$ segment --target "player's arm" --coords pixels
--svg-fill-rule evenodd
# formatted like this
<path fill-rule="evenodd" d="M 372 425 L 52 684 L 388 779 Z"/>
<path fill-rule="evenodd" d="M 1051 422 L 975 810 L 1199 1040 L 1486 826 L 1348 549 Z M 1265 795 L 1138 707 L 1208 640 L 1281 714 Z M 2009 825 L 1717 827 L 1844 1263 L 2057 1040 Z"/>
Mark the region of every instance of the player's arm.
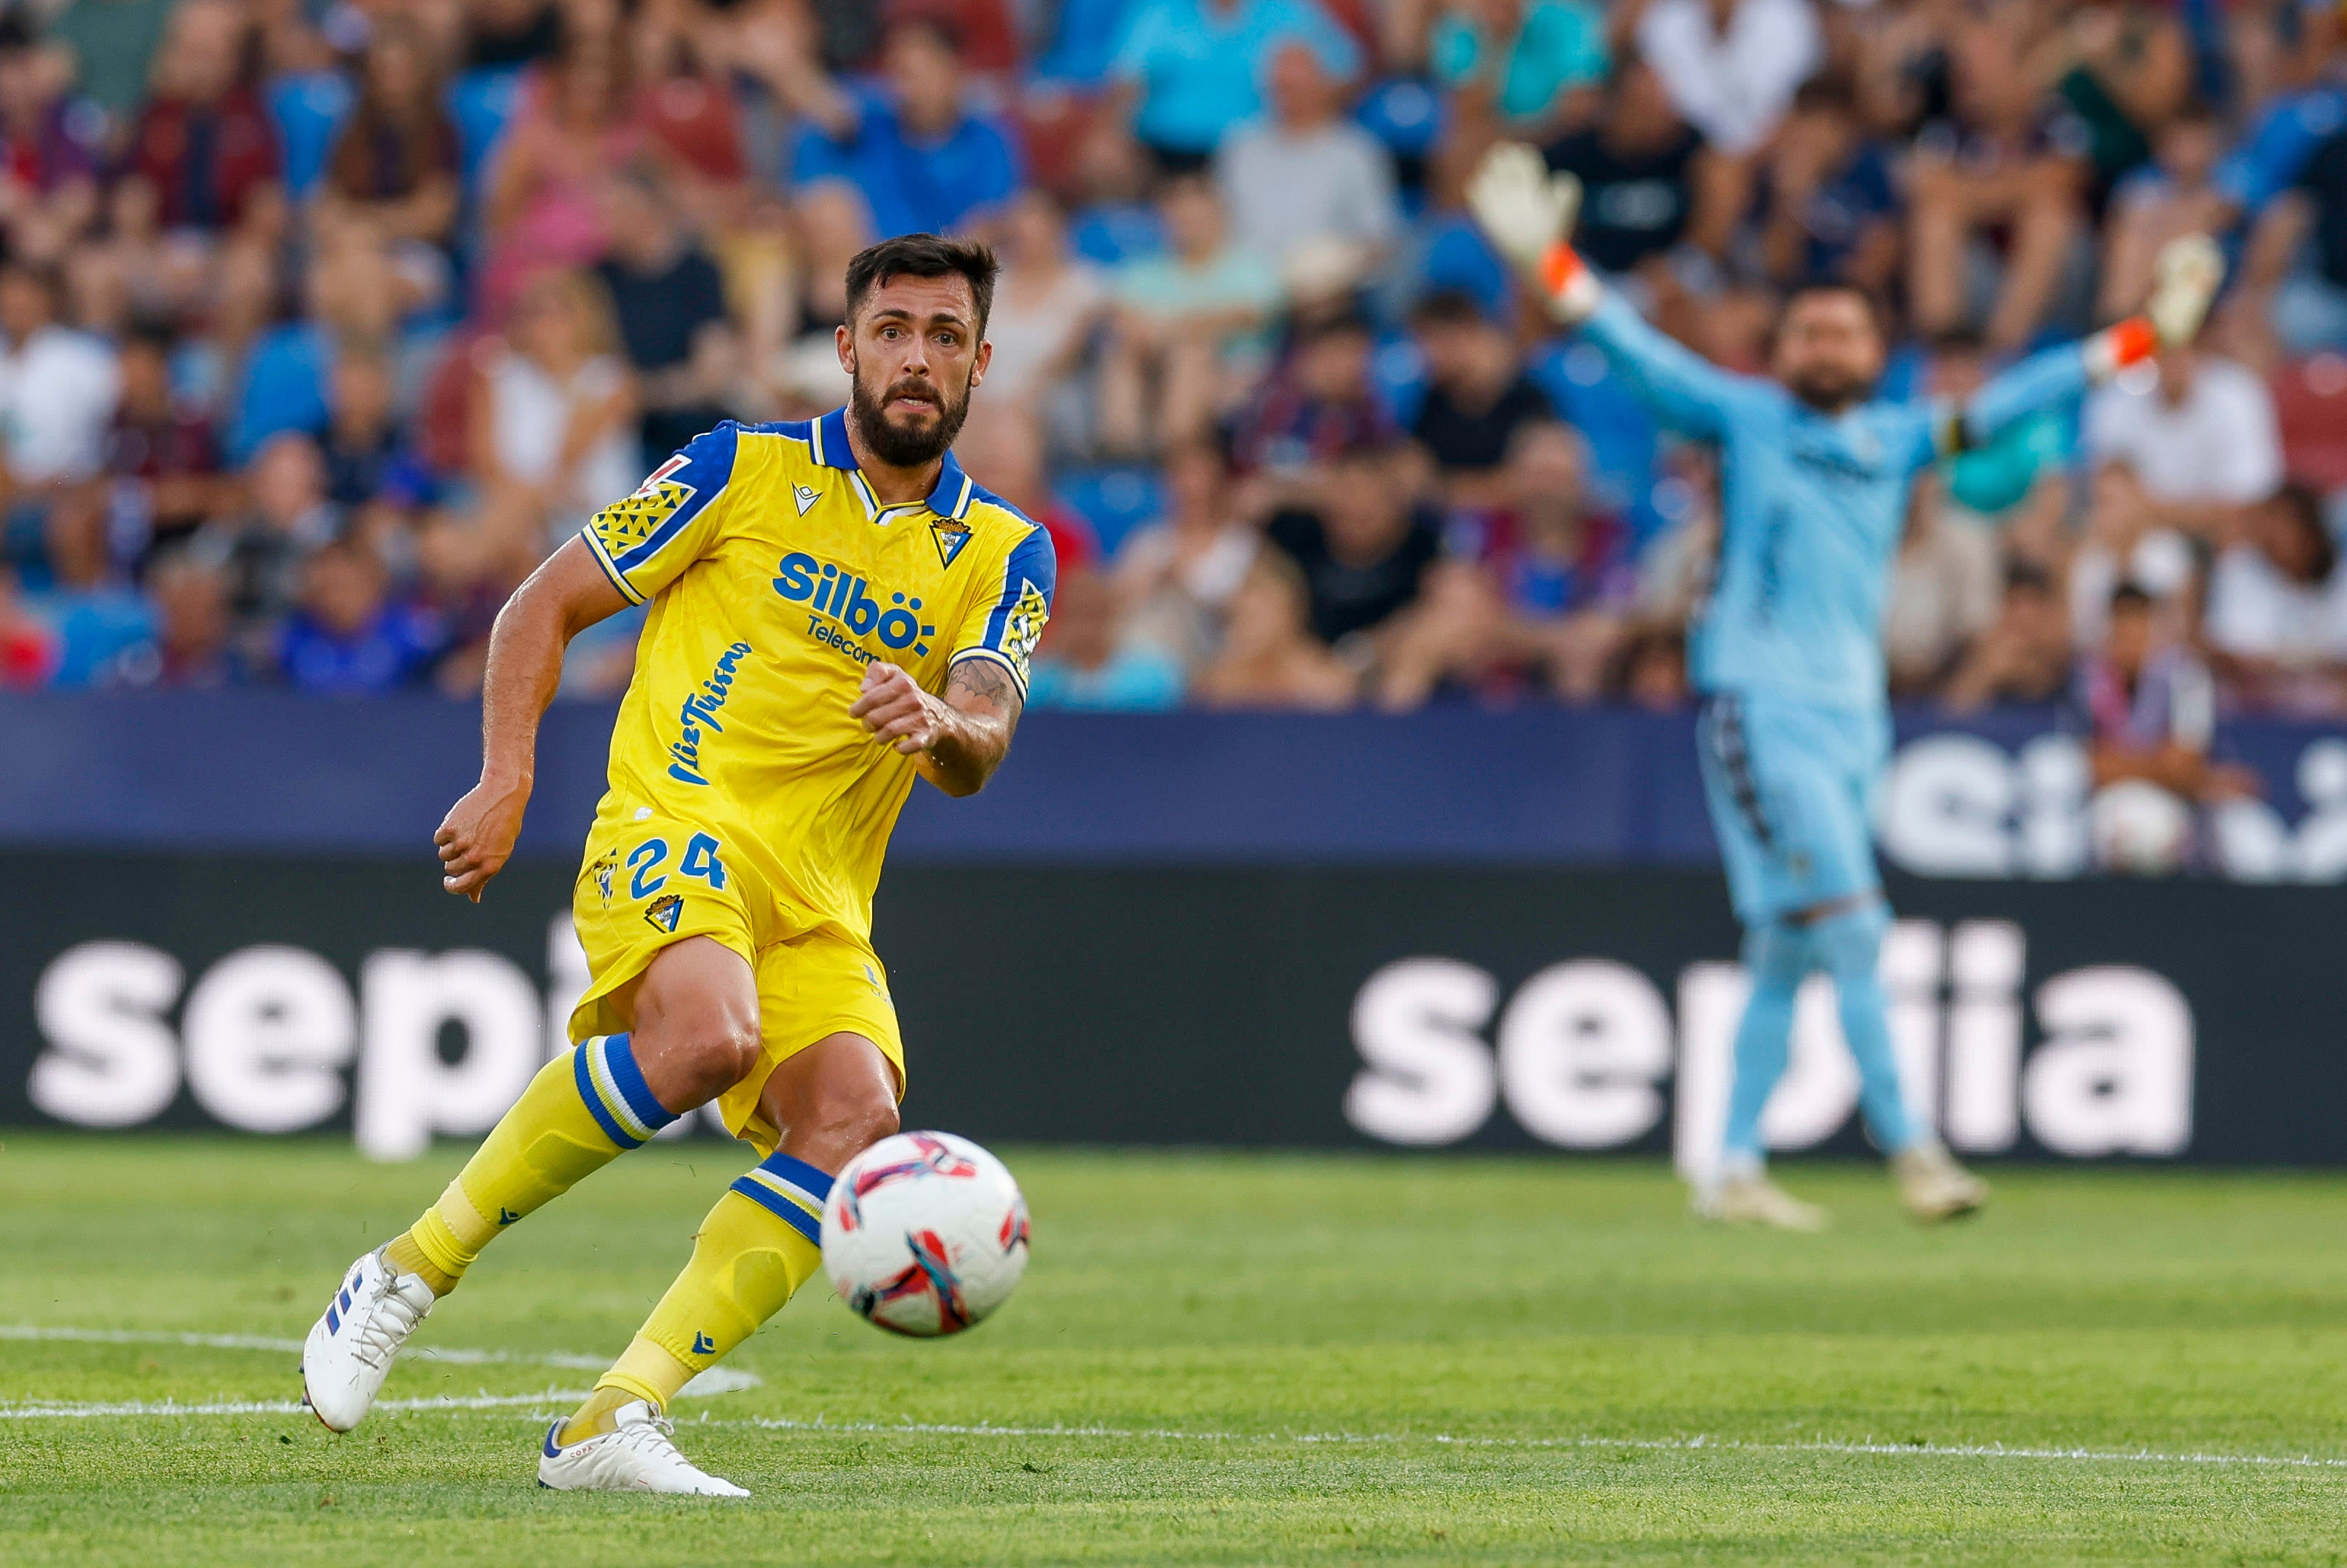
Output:
<path fill-rule="evenodd" d="M 1960 407 L 1946 409 L 1936 422 L 1935 455 L 1944 456 L 1987 444 L 2007 427 L 2039 411 L 2066 405 L 2129 367 L 2152 359 L 2161 349 L 2189 344 L 2198 335 L 2224 273 L 2218 246 L 2205 235 L 2187 235 L 2164 246 L 2157 261 L 2154 292 L 2144 314 L 2121 322 L 2079 342 L 2044 351 L 1994 378 Z"/>
<path fill-rule="evenodd" d="M 1735 406 L 1752 395 L 1747 381 L 1721 369 L 1651 326 L 1602 283 L 1569 243 L 1581 199 L 1580 182 L 1569 173 L 1551 175 L 1538 152 L 1520 143 L 1501 143 L 1488 153 L 1469 185 L 1469 202 L 1481 229 L 1560 323 L 1575 327 L 1598 346 L 1632 391 L 1664 422 L 1691 436 L 1718 436 Z"/>
<path fill-rule="evenodd" d="M 917 771 L 948 796 L 968 796 L 982 788 L 1004 758 L 1023 709 L 1030 655 L 1046 622 L 1056 588 L 1056 562 L 1048 531 L 1031 524 L 1001 560 L 999 579 L 989 577 L 990 589 L 974 596 L 956 633 L 943 696 L 926 692 L 905 670 L 877 661 L 866 669 L 863 689 L 850 711 L 879 738 L 913 759 Z"/>
<path fill-rule="evenodd" d="M 435 836 L 444 868 L 444 889 L 479 901 L 483 890 L 507 862 L 518 836 L 534 780 L 535 741 L 539 722 L 560 681 L 565 648 L 579 632 L 617 612 L 629 603 L 580 537 L 572 537 L 512 595 L 497 618 L 489 643 L 483 694 L 483 764 L 479 782 L 452 807 Z"/>
<path fill-rule="evenodd" d="M 564 649 L 576 633 L 630 605 L 648 602 L 712 548 L 724 524 L 738 427 L 724 421 L 666 460 L 634 493 L 606 507 L 534 572 L 501 610 L 493 630 L 484 683 L 484 763 L 480 783 L 453 807 L 437 835 L 446 890 L 475 899 L 503 866 L 518 835 L 534 773 L 534 745 L 538 724 L 559 682 Z"/>
<path fill-rule="evenodd" d="M 979 792 L 1006 756 L 1024 704 L 1023 694 L 1007 669 L 991 660 L 970 656 L 952 664 L 943 697 L 927 692 L 903 668 L 878 660 L 867 666 L 861 692 L 850 711 L 879 737 L 913 760 L 917 771 L 947 794 L 960 798 Z"/>

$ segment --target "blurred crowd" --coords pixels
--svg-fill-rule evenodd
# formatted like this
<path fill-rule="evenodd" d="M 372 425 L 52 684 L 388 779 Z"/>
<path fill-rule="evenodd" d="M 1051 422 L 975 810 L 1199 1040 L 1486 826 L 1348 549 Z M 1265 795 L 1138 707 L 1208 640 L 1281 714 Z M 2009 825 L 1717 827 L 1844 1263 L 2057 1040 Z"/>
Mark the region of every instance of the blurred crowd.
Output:
<path fill-rule="evenodd" d="M 1583 252 L 1663 328 L 1727 365 L 1760 369 L 1781 292 L 1809 279 L 1847 279 L 1876 297 L 1896 340 L 1890 394 L 1961 396 L 2023 352 L 2133 312 L 2165 240 L 2200 228 L 2225 238 L 2234 279 L 2200 344 L 1946 466 L 1919 489 L 1891 597 L 1886 649 L 1897 696 L 1955 707 L 2068 702 L 2112 743 L 2185 746 L 2223 711 L 2347 713 L 2347 12 L 2334 0 L 32 0 L 0 12 L 0 684 L 106 688 L 275 683 L 322 692 L 476 689 L 489 623 L 509 589 L 586 517 L 715 420 L 802 418 L 846 400 L 833 346 L 846 258 L 876 237 L 921 229 L 981 234 L 1003 257 L 991 371 L 958 448 L 975 477 L 1052 529 L 1062 574 L 1033 701 L 1079 708 L 1415 706 L 1434 700 L 1686 702 L 1685 629 L 1714 554 L 1717 481 L 1710 453 L 1656 430 L 1597 355 L 1530 309 L 1461 211 L 1463 177 L 1495 138 L 1529 140 L 1584 182 Z M 622 615 L 573 647 L 565 691 L 609 695 L 629 679 L 636 620 Z"/>

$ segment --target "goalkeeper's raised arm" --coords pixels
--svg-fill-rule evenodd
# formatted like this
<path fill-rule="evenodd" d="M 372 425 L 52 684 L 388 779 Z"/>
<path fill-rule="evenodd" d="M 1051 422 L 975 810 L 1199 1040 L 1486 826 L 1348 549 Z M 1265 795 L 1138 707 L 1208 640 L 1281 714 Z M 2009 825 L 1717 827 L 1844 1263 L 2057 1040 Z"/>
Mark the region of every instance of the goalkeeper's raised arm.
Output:
<path fill-rule="evenodd" d="M 1538 151 L 1522 144 L 1502 143 L 1488 153 L 1469 185 L 1470 210 L 1491 242 L 1559 322 L 1580 329 L 1604 352 L 1617 374 L 1664 422 L 1689 435 L 1717 436 L 1737 401 L 1755 395 L 1759 384 L 1723 370 L 1649 325 L 1587 266 L 1569 242 L 1583 196 L 1579 181 L 1570 173 L 1551 174 Z"/>
<path fill-rule="evenodd" d="M 1984 445 L 2007 427 L 2040 410 L 2065 404 L 2129 367 L 2146 362 L 2163 350 L 2188 345 L 2198 334 L 2224 275 L 2223 261 L 2217 244 L 2206 234 L 2188 234 L 2169 242 L 2158 254 L 2153 293 L 2144 312 L 2085 338 L 2034 354 L 1992 380 L 1962 405 L 1946 410 L 1938 426 L 1942 456 Z"/>
<path fill-rule="evenodd" d="M 1779 395 L 1770 384 L 1725 371 L 1658 332 L 1607 288 L 1570 244 L 1581 201 L 1580 184 L 1569 174 L 1551 174 L 1538 152 L 1521 144 L 1500 144 L 1488 154 L 1469 185 L 1469 204 L 1485 235 L 1559 322 L 1580 330 L 1604 351 L 1624 383 L 1665 423 L 1690 435 L 1718 437 L 1739 409 Z M 2195 234 L 2173 241 L 2160 253 L 2156 289 L 2144 314 L 2021 363 L 1963 404 L 1937 411 L 1914 456 L 1918 462 L 1977 446 L 2032 412 L 2074 400 L 2090 387 L 2168 347 L 2188 343 L 2198 333 L 2222 276 L 2221 256 L 2208 236 Z M 1788 390 L 1814 406 L 1847 407 L 1865 389 L 1837 384 L 1823 401 L 1797 382 Z"/>

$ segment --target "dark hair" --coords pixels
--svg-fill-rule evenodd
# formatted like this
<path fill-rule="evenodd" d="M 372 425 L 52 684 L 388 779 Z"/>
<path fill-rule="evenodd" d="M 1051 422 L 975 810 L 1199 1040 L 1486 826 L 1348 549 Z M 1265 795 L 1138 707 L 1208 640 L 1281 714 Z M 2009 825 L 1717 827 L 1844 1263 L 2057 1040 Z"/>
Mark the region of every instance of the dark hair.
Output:
<path fill-rule="evenodd" d="M 1778 312 L 1779 323 L 1803 299 L 1810 297 L 1840 295 L 1855 298 L 1860 302 L 1870 323 L 1879 334 L 1884 331 L 1879 304 L 1873 294 L 1857 283 L 1829 278 L 1805 281 L 1794 286 L 1786 293 Z"/>
<path fill-rule="evenodd" d="M 408 48 L 416 62 L 418 80 L 415 95 L 406 103 L 390 102 L 380 95 L 373 71 L 361 67 L 359 97 L 354 111 L 333 144 L 326 168 L 327 179 L 338 193 L 357 200 L 407 197 L 436 172 L 455 170 L 458 160 L 456 131 L 442 108 L 442 66 L 422 25 L 405 13 L 393 12 L 380 17 L 367 46 L 368 56 L 395 46 Z"/>
<path fill-rule="evenodd" d="M 899 275 L 932 279 L 958 274 L 968 282 L 973 295 L 978 336 L 982 341 L 989 316 L 999 263 L 991 249 L 981 241 L 951 240 L 927 232 L 887 239 L 863 250 L 851 259 L 846 273 L 846 313 L 852 322 L 871 290 Z"/>
<path fill-rule="evenodd" d="M 2112 611 L 2147 611 L 2155 603 L 2153 597 L 2146 589 L 2132 581 L 2122 581 L 2112 592 L 2109 607 Z"/>
<path fill-rule="evenodd" d="M 2309 578 L 2318 583 L 2328 580 L 2338 564 L 2338 550 L 2324 519 L 2324 505 L 2321 497 L 2311 487 L 2294 482 L 2284 485 L 2267 504 L 2278 507 L 2296 524 L 2305 539 L 2311 544 Z"/>
<path fill-rule="evenodd" d="M 0 262 L 0 276 L 13 275 L 29 282 L 41 291 L 52 313 L 62 314 L 67 301 L 65 275 L 55 263 L 36 261 L 18 253 Z"/>
<path fill-rule="evenodd" d="M 925 34 L 943 48 L 945 52 L 958 59 L 963 52 L 964 45 L 960 31 L 950 18 L 939 10 L 913 11 L 896 19 L 887 26 L 883 48 L 901 36 L 911 34 Z"/>
<path fill-rule="evenodd" d="M 1376 323 L 1367 310 L 1357 302 L 1348 299 L 1297 316 L 1292 323 L 1292 337 L 1299 343 L 1316 343 L 1335 336 L 1357 336 L 1375 338 Z"/>
<path fill-rule="evenodd" d="M 167 358 L 174 352 L 179 340 L 170 323 L 153 316 L 142 316 L 133 319 L 122 336 L 124 349 L 143 348 Z"/>
<path fill-rule="evenodd" d="M 2052 595 L 2056 586 L 2052 576 L 2044 567 L 2026 560 L 2014 560 L 2004 569 L 2003 587 L 2006 592 L 2024 591 Z"/>
<path fill-rule="evenodd" d="M 1417 302 L 1410 312 L 1409 320 L 1415 327 L 1481 324 L 1488 320 L 1480 302 L 1467 291 L 1456 288 L 1440 288 L 1429 292 Z"/>
<path fill-rule="evenodd" d="M 1849 78 L 1840 73 L 1826 72 L 1811 77 L 1798 88 L 1792 101 L 1792 109 L 1796 114 L 1826 111 L 1854 114 L 1857 107 L 1856 96 Z"/>

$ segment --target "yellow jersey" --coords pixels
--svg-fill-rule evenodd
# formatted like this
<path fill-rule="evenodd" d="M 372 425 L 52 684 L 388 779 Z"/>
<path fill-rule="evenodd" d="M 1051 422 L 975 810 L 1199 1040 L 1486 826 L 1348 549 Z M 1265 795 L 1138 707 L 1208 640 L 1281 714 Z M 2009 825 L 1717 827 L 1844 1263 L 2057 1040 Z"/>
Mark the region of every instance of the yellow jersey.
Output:
<path fill-rule="evenodd" d="M 777 941 L 825 927 L 868 942 L 872 899 L 892 829 L 917 775 L 912 763 L 849 714 L 867 665 L 881 659 L 903 667 L 927 691 L 941 694 L 954 663 L 981 658 L 1000 666 L 1025 693 L 1032 649 L 1050 614 L 1056 565 L 1048 532 L 971 480 L 949 453 L 926 501 L 883 507 L 856 466 L 843 408 L 813 422 L 717 426 L 661 464 L 634 494 L 595 515 L 582 538 L 616 588 L 632 602 L 651 604 L 612 739 L 600 822 L 658 817 L 699 825 L 716 838 L 724 865 L 755 871 Z"/>

